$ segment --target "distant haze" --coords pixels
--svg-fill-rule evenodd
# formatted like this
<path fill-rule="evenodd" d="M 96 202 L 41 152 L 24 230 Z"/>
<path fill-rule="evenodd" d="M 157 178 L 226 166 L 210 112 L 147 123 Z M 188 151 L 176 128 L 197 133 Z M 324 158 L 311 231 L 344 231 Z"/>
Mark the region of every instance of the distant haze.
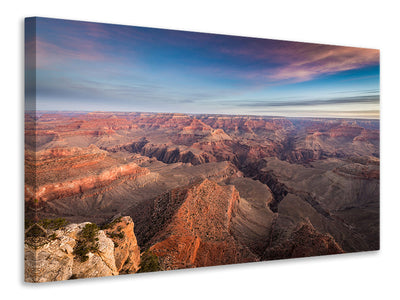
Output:
<path fill-rule="evenodd" d="M 330 117 L 379 119 L 379 50 L 295 42 L 168 30 L 41 18 L 26 20 L 31 26 L 26 29 L 26 109 L 74 111 L 134 111 L 258 115 L 301 117 Z"/>

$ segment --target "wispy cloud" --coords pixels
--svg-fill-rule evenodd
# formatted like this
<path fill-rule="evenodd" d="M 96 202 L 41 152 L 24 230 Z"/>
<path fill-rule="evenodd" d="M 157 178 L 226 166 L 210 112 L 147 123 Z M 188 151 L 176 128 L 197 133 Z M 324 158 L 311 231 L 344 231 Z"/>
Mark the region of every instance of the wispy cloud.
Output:
<path fill-rule="evenodd" d="M 284 110 L 249 110 L 245 112 L 249 114 L 260 115 L 278 116 L 293 117 L 304 117 L 327 118 L 350 118 L 355 119 L 353 118 L 360 119 L 380 119 L 380 111 L 375 109 L 367 110 L 350 110 L 346 111 L 342 110 L 312 110 L 307 110 L 296 111 Z"/>
<path fill-rule="evenodd" d="M 288 101 L 274 100 L 263 100 L 251 101 L 237 100 L 235 105 L 239 107 L 287 107 L 310 106 L 328 105 L 345 104 L 353 104 L 370 103 L 379 104 L 379 95 L 364 95 L 360 96 L 338 97 L 326 99 L 312 99 L 314 100 L 306 99 L 300 99 Z"/>
<path fill-rule="evenodd" d="M 122 55 L 115 54 L 116 50 L 115 45 L 111 42 L 115 35 L 120 35 L 119 31 L 113 30 L 115 26 L 88 22 L 79 22 L 63 20 L 57 20 L 55 23 L 54 20 L 38 18 L 37 23 L 37 31 L 36 40 L 31 40 L 27 42 L 27 49 L 31 52 L 36 54 L 36 68 L 47 68 L 51 67 L 58 68 L 62 68 L 74 62 L 83 63 L 103 62 L 112 63 L 116 63 L 122 59 Z M 130 54 L 134 53 L 134 49 L 129 49 Z M 129 41 L 128 36 L 125 40 Z"/>
<path fill-rule="evenodd" d="M 320 76 L 379 64 L 379 50 L 349 47 L 290 42 L 280 41 L 272 41 L 267 44 L 261 42 L 248 44 L 247 47 L 225 48 L 219 49 L 228 55 L 245 57 L 249 59 L 253 59 L 260 62 L 260 68 L 248 71 L 243 73 L 244 76 L 250 78 L 262 78 L 274 81 L 283 81 L 300 82 L 310 80 Z"/>
<path fill-rule="evenodd" d="M 292 79 L 298 81 L 303 81 L 312 79 L 320 75 L 330 74 L 359 68 L 379 63 L 379 51 L 367 49 L 340 47 L 333 48 L 327 47 L 318 47 L 315 49 L 311 49 L 302 57 L 288 61 L 288 65 L 282 68 L 276 69 L 271 74 L 267 74 L 267 77 L 277 80 L 283 80 Z"/>
<path fill-rule="evenodd" d="M 104 61 L 106 56 L 102 53 L 96 50 L 98 48 L 95 43 L 88 41 L 80 40 L 76 40 L 70 44 L 74 46 L 64 46 L 51 43 L 37 37 L 36 44 L 36 67 L 40 68 L 47 67 L 53 65 L 59 66 L 59 64 L 66 63 L 72 60 L 82 61 L 89 62 L 98 61 Z"/>

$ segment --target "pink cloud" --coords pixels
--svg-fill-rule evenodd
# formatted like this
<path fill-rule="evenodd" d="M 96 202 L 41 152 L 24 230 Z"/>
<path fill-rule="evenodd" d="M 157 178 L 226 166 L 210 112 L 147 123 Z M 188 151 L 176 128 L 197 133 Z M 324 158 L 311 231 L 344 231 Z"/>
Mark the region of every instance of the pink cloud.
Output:
<path fill-rule="evenodd" d="M 264 62 L 277 64 L 280 66 L 262 68 L 255 70 L 243 72 L 243 77 L 251 79 L 258 78 L 268 79 L 274 81 L 288 80 L 295 82 L 307 81 L 322 75 L 335 73 L 359 68 L 371 65 L 375 65 L 379 63 L 379 50 L 371 49 L 348 47 L 325 45 L 302 43 L 296 43 L 279 41 L 275 41 L 270 44 L 248 44 L 246 48 L 241 48 L 221 49 L 221 52 L 236 56 L 245 56 Z"/>
<path fill-rule="evenodd" d="M 277 68 L 272 72 L 265 75 L 268 78 L 275 80 L 286 80 L 305 81 L 316 77 L 320 75 L 329 74 L 355 69 L 379 63 L 379 51 L 372 49 L 327 46 L 319 49 L 310 49 L 310 52 L 301 53 L 297 58 L 293 57 L 289 57 L 288 63 L 281 68 Z"/>
<path fill-rule="evenodd" d="M 110 36 L 110 32 L 104 28 L 104 25 L 96 23 L 88 22 L 87 23 L 83 23 L 86 29 L 85 30 L 89 36 L 100 38 L 108 37 Z"/>
<path fill-rule="evenodd" d="M 106 58 L 101 52 L 97 51 L 96 45 L 92 42 L 74 38 L 71 37 L 69 40 L 71 46 L 67 47 L 50 43 L 39 38 L 36 39 L 36 66 L 40 68 L 41 67 L 47 67 L 56 64 L 62 63 L 66 61 L 74 60 L 91 61 L 102 61 Z"/>

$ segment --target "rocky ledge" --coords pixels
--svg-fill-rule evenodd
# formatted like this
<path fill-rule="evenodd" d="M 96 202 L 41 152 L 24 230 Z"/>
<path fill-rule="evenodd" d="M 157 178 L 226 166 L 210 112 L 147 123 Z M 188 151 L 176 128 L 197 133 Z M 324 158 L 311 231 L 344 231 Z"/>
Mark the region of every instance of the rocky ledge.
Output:
<path fill-rule="evenodd" d="M 26 230 L 25 245 L 25 282 L 41 282 L 58 281 L 72 279 L 111 276 L 129 273 L 135 273 L 139 270 L 140 258 L 140 252 L 133 229 L 134 225 L 131 217 L 119 217 L 101 229 L 97 225 L 87 222 L 79 224 L 70 224 L 57 230 L 49 229 L 39 222 L 32 225 Z"/>

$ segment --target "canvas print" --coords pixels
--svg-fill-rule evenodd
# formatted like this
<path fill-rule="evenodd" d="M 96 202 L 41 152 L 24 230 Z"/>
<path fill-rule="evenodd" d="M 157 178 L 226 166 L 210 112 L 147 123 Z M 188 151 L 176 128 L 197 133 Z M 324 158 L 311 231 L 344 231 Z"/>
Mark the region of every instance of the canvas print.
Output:
<path fill-rule="evenodd" d="M 380 57 L 379 50 L 353 47 L 95 23 L 35 17 L 25 21 L 25 282 L 45 282 L 204 267 L 375 250 L 379 249 L 380 124 Z"/>

